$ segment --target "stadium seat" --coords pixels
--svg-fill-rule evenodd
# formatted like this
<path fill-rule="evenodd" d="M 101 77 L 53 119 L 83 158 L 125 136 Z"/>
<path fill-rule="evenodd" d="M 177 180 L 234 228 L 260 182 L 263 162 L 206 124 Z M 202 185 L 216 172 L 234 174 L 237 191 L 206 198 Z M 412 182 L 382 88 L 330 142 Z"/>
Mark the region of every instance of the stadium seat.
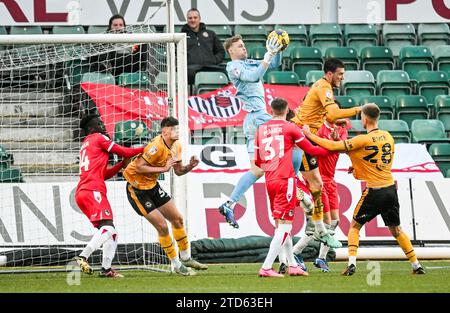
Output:
<path fill-rule="evenodd" d="M 440 95 L 435 98 L 435 105 L 436 119 L 440 120 L 443 124 L 446 132 L 448 135 L 450 132 L 450 96 L 446 95 Z"/>
<path fill-rule="evenodd" d="M 248 52 L 248 57 L 251 59 L 260 60 L 264 59 L 264 56 L 267 51 L 266 48 L 261 46 L 262 47 L 255 47 L 251 48 Z"/>
<path fill-rule="evenodd" d="M 52 29 L 53 34 L 85 34 L 85 30 L 84 30 L 83 26 L 79 25 L 78 26 L 62 25 L 56 25 L 58 26 L 54 26 Z"/>
<path fill-rule="evenodd" d="M 282 54 L 282 70 L 291 70 L 292 66 L 291 55 L 292 50 L 293 50 L 298 47 L 303 47 L 303 45 L 301 43 L 297 42 L 291 42 L 286 49 L 281 52 Z"/>
<path fill-rule="evenodd" d="M 346 71 L 351 70 L 358 70 L 359 68 L 359 61 L 357 52 L 354 48 L 350 47 L 330 47 L 326 49 L 325 54 L 325 59 L 330 58 L 335 58 L 339 59 L 344 63 Z"/>
<path fill-rule="evenodd" d="M 88 34 L 93 34 L 106 33 L 108 26 L 104 26 L 90 25 L 88 28 Z"/>
<path fill-rule="evenodd" d="M 444 126 L 441 121 L 434 119 L 416 119 L 412 121 L 411 131 L 413 142 L 420 143 L 430 144 L 435 143 L 440 143 L 444 142 L 446 143 L 450 143 L 450 138 L 447 137 L 445 131 Z"/>
<path fill-rule="evenodd" d="M 396 105 L 397 119 L 401 119 L 408 123 L 408 126 L 411 127 L 413 121 L 417 119 L 427 119 L 430 117 L 430 113 L 428 105 L 426 100 L 423 96 L 415 95 L 404 95 L 399 97 L 398 95 Z"/>
<path fill-rule="evenodd" d="M 346 46 L 356 49 L 358 54 L 363 47 L 378 46 L 378 34 L 376 26 L 367 24 L 346 24 L 344 28 L 344 34 L 345 42 Z"/>
<path fill-rule="evenodd" d="M 369 103 L 375 103 L 380 109 L 380 119 L 393 119 L 395 115 L 395 106 L 392 102 L 390 98 L 386 96 L 369 96 L 371 97 L 366 97 L 361 99 L 360 101 L 360 105 L 363 105 Z"/>
<path fill-rule="evenodd" d="M 417 80 L 417 87 L 416 89 L 418 94 L 424 96 L 427 100 L 428 104 L 431 105 L 435 103 L 436 96 L 441 95 L 449 95 L 450 93 L 449 77 L 445 72 L 441 71 L 422 71 L 418 73 Z"/>
<path fill-rule="evenodd" d="M 433 53 L 435 61 L 435 66 L 436 70 L 446 72 L 449 77 L 450 77 L 450 50 L 448 45 L 443 45 L 445 46 L 438 46 L 433 49 Z"/>
<path fill-rule="evenodd" d="M 6 168 L 4 169 L 0 168 L 0 183 L 13 183 L 24 182 L 23 178 L 22 173 L 20 168 L 17 168 L 13 167 L 11 168 Z"/>
<path fill-rule="evenodd" d="M 208 25 L 207 29 L 214 31 L 218 38 L 222 41 L 226 40 L 227 38 L 232 37 L 232 30 L 230 26 L 228 25 Z"/>
<path fill-rule="evenodd" d="M 114 141 L 121 145 L 128 146 L 136 145 L 145 143 L 149 140 L 150 136 L 148 127 L 144 122 L 140 121 L 131 120 L 127 120 L 116 123 L 114 133 Z"/>
<path fill-rule="evenodd" d="M 399 64 L 402 70 L 406 71 L 409 75 L 411 81 L 417 81 L 417 76 L 420 71 L 429 71 L 433 70 L 433 58 L 430 49 L 424 46 L 410 46 L 401 48 L 399 58 Z"/>
<path fill-rule="evenodd" d="M 331 23 L 323 23 L 321 24 L 315 24 L 311 25 L 310 30 L 310 38 L 311 46 L 315 47 L 321 50 L 322 53 L 324 53 L 326 49 L 330 47 L 343 46 L 343 38 L 341 29 L 339 24 Z"/>
<path fill-rule="evenodd" d="M 311 70 L 313 71 L 308 71 L 308 73 L 306 75 L 306 79 L 305 84 L 306 86 L 310 86 L 323 77 L 324 77 L 324 73 L 323 70 Z"/>
<path fill-rule="evenodd" d="M 289 35 L 290 41 L 290 45 L 296 43 L 294 44 L 298 44 L 302 46 L 307 46 L 308 42 L 308 38 L 307 31 L 305 26 L 301 24 L 293 25 L 282 25 L 278 24 L 274 26 L 274 29 L 281 29 L 286 31 Z"/>
<path fill-rule="evenodd" d="M 352 126 L 349 130 L 348 128 L 348 137 L 351 138 L 361 134 L 365 134 L 366 133 L 366 129 L 362 126 L 361 120 L 350 120 L 350 122 Z"/>
<path fill-rule="evenodd" d="M 236 127 L 232 126 L 234 127 L 226 127 L 225 130 L 225 143 L 228 144 L 245 144 L 246 137 L 245 136 L 243 131 L 243 127 Z"/>
<path fill-rule="evenodd" d="M 167 76 L 167 72 L 159 72 L 156 77 L 155 80 L 154 84 L 157 90 L 167 90 L 167 84 L 168 80 Z"/>
<path fill-rule="evenodd" d="M 344 77 L 345 77 L 342 86 L 342 90 L 345 95 L 353 97 L 357 104 L 360 100 L 360 99 L 364 97 L 375 95 L 376 90 L 374 77 L 371 72 L 367 71 L 346 71 Z"/>
<path fill-rule="evenodd" d="M 450 38 L 450 29 L 448 24 L 442 23 L 430 24 L 432 23 L 422 23 L 418 25 L 418 36 L 419 44 L 421 45 L 430 47 L 449 44 Z"/>
<path fill-rule="evenodd" d="M 383 35 L 384 45 L 388 47 L 392 50 L 394 57 L 399 56 L 400 48 L 407 46 L 414 46 L 417 41 L 415 30 L 413 24 L 393 24 L 387 23 L 383 25 L 382 33 Z"/>
<path fill-rule="evenodd" d="M 403 95 L 410 95 L 412 92 L 411 84 L 408 73 L 404 71 L 398 70 L 380 70 L 377 75 L 377 82 L 378 94 L 390 97 L 392 102 L 395 103 L 398 96 Z"/>
<path fill-rule="evenodd" d="M 384 70 L 394 70 L 395 66 L 395 62 L 391 48 L 379 46 L 374 47 L 366 47 L 362 49 L 360 54 L 361 64 L 361 69 L 369 71 L 376 77 L 377 77 L 379 71 Z"/>
<path fill-rule="evenodd" d="M 248 51 L 249 50 L 254 47 L 259 47 L 257 46 L 265 47 L 266 40 L 268 34 L 265 25 L 235 25 L 235 34 L 240 34 L 242 37 L 246 47 Z"/>
<path fill-rule="evenodd" d="M 174 32 L 176 33 L 180 33 L 182 29 L 183 25 L 174 25 Z M 165 24 L 163 28 L 163 33 L 169 32 L 167 31 L 167 27 Z"/>
<path fill-rule="evenodd" d="M 142 24 L 138 25 L 133 25 L 132 28 L 133 33 L 157 33 L 156 28 L 154 25 Z"/>
<path fill-rule="evenodd" d="M 85 82 L 103 84 L 108 84 L 115 85 L 115 80 L 112 74 L 106 73 L 93 72 L 83 73 L 81 80 L 81 83 Z"/>
<path fill-rule="evenodd" d="M 357 102 L 351 97 L 349 96 L 335 96 L 335 100 L 339 103 L 339 107 L 342 108 L 346 109 L 347 108 L 351 108 L 357 106 Z"/>
<path fill-rule="evenodd" d="M 191 141 L 190 139 L 191 144 L 202 145 L 211 144 L 215 145 L 224 143 L 223 136 L 223 132 L 221 128 L 206 128 L 204 129 L 198 129 L 191 132 Z"/>
<path fill-rule="evenodd" d="M 446 177 L 450 177 L 449 175 L 450 173 L 450 144 L 448 143 L 434 143 L 432 144 L 431 144 L 428 150 L 429 153 L 441 171 Z"/>
<path fill-rule="evenodd" d="M 134 73 L 124 73 L 120 74 L 117 78 L 118 86 L 124 86 L 122 87 L 148 90 L 150 86 L 149 76 L 148 73 L 142 72 L 136 72 Z"/>
<path fill-rule="evenodd" d="M 11 26 L 10 30 L 10 34 L 13 35 L 36 35 L 43 34 L 43 32 L 41 26 L 33 26 L 29 25 L 31 26 Z"/>
<path fill-rule="evenodd" d="M 227 86 L 229 83 L 228 77 L 224 73 L 220 72 L 196 72 L 195 78 L 194 91 L 198 94 L 206 93 Z"/>
<path fill-rule="evenodd" d="M 272 71 L 268 73 L 266 82 L 269 84 L 293 85 L 299 86 L 299 80 L 298 75 L 294 72 L 273 71 Z"/>
<path fill-rule="evenodd" d="M 0 169 L 10 168 L 12 161 L 12 155 L 7 152 L 5 148 L 1 145 L 0 146 Z"/>
<path fill-rule="evenodd" d="M 411 141 L 410 138 L 410 134 L 408 125 L 405 121 L 399 120 L 380 120 L 378 125 L 379 129 L 389 131 L 392 136 L 394 139 L 396 143 L 408 143 Z"/>
<path fill-rule="evenodd" d="M 304 83 L 306 79 L 306 74 L 311 70 L 323 70 L 323 62 L 321 50 L 313 47 L 295 47 L 291 52 L 292 70 L 297 74 L 299 78 L 301 83 Z"/>
<path fill-rule="evenodd" d="M 5 26 L 0 26 L 0 35 L 6 35 L 8 34 L 6 29 Z M 1 50 L 5 50 L 7 49 L 7 45 L 0 45 L 0 52 Z"/>

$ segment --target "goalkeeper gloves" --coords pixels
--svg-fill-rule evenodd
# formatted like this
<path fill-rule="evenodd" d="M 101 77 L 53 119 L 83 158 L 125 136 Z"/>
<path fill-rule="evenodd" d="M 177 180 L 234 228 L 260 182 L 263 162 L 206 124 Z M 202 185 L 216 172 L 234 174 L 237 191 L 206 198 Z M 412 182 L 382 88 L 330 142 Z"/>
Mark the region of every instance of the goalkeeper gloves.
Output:
<path fill-rule="evenodd" d="M 273 58 L 282 48 L 283 47 L 282 44 L 277 42 L 277 38 L 273 37 L 266 41 L 266 44 L 267 52 L 265 53 L 263 61 L 266 63 L 270 64 Z"/>

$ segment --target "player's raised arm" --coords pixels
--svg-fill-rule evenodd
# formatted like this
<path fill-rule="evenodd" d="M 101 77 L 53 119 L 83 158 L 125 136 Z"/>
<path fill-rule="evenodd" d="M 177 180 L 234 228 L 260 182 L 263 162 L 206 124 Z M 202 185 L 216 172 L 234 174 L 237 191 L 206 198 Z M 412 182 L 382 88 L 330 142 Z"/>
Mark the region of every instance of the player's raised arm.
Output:
<path fill-rule="evenodd" d="M 199 164 L 199 160 L 196 156 L 192 156 L 188 164 L 183 166 L 182 161 L 180 161 L 176 162 L 173 167 L 174 169 L 174 171 L 177 176 L 181 176 L 186 174 L 192 170 Z"/>
<path fill-rule="evenodd" d="M 352 108 L 344 109 L 340 109 L 336 103 L 334 103 L 326 106 L 325 108 L 327 112 L 326 115 L 326 119 L 327 121 L 332 123 L 339 119 L 351 117 L 356 115 L 360 113 L 361 112 L 361 108 L 362 107 L 358 106 Z"/>
<path fill-rule="evenodd" d="M 303 131 L 307 138 L 324 148 L 331 151 L 335 151 L 344 152 L 357 149 L 363 146 L 365 142 L 364 138 L 361 136 L 357 136 L 349 140 L 334 141 L 323 138 L 321 138 L 316 135 L 311 133 L 308 126 L 304 126 Z"/>

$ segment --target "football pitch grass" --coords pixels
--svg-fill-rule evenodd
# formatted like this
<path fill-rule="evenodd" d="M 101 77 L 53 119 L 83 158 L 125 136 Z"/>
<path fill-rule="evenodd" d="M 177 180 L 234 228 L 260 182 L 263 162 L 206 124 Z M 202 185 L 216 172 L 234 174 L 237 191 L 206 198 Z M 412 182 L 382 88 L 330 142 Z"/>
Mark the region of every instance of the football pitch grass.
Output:
<path fill-rule="evenodd" d="M 410 264 L 406 261 L 376 261 L 370 262 L 364 261 L 358 262 L 356 274 L 350 277 L 341 276 L 340 272 L 346 267 L 346 262 L 330 262 L 330 273 L 323 273 L 307 261 L 310 277 L 259 278 L 257 274 L 261 264 L 214 264 L 206 271 L 201 271 L 196 276 L 184 277 L 171 273 L 144 271 L 122 271 L 125 277 L 120 279 L 99 278 L 97 273 L 91 276 L 80 273 L 79 285 L 69 285 L 67 281 L 68 273 L 63 272 L 49 273 L 6 274 L 0 274 L 0 293 L 48 293 L 89 293 L 102 292 L 133 293 L 259 293 L 348 293 L 394 292 L 399 293 L 450 293 L 450 259 L 441 261 L 422 261 L 428 272 L 424 275 L 412 275 Z"/>

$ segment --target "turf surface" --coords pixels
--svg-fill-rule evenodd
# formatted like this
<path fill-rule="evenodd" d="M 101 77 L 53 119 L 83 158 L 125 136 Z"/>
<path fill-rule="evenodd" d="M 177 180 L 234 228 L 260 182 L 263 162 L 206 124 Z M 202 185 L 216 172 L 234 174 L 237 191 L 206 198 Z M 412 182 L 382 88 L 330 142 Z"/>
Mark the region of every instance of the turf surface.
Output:
<path fill-rule="evenodd" d="M 331 273 L 322 273 L 308 262 L 310 277 L 259 278 L 257 274 L 260 264 L 223 264 L 213 265 L 206 271 L 199 272 L 197 276 L 189 277 L 182 277 L 176 274 L 145 271 L 122 271 L 126 278 L 118 279 L 109 279 L 101 278 L 96 275 L 90 276 L 81 273 L 69 274 L 69 281 L 77 281 L 77 274 L 81 275 L 80 285 L 69 285 L 67 281 L 68 273 L 0 274 L 0 292 L 24 292 L 31 293 L 50 292 L 55 293 L 92 292 L 175 293 L 216 293 L 220 292 L 233 293 L 275 293 L 330 292 L 334 293 L 357 292 L 389 292 L 412 293 L 450 293 L 450 260 L 441 261 L 425 261 L 421 263 L 427 268 L 427 275 L 412 275 L 410 264 L 406 261 L 381 261 L 377 263 L 359 262 L 356 274 L 350 277 L 344 277 L 339 274 L 345 267 L 347 263 L 339 262 L 330 263 Z"/>

